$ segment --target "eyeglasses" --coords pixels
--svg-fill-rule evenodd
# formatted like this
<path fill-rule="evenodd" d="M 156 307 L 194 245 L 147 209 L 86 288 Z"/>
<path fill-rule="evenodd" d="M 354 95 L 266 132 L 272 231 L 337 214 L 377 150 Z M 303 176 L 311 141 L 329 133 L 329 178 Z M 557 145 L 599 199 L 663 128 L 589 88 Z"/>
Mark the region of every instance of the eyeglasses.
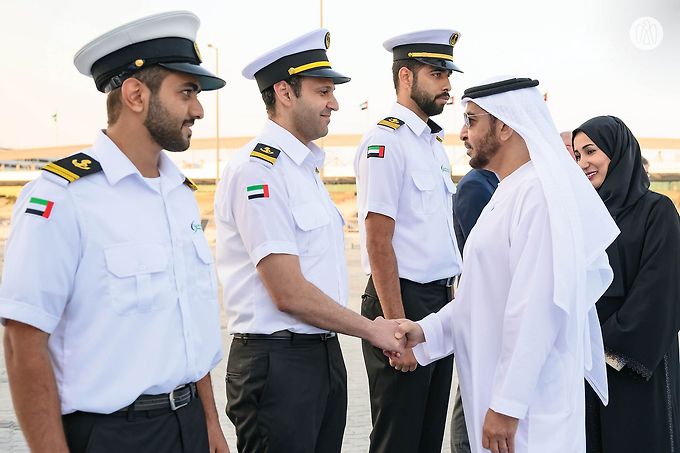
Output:
<path fill-rule="evenodd" d="M 491 113 L 467 114 L 469 113 L 465 112 L 464 111 L 463 116 L 465 126 L 469 128 L 471 126 L 470 119 L 478 116 L 491 115 Z"/>

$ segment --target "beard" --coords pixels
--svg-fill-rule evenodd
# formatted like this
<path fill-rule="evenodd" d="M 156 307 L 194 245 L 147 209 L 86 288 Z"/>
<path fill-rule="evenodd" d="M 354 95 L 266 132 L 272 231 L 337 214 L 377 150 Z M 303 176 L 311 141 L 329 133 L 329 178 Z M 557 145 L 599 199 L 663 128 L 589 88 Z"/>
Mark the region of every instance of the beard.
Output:
<path fill-rule="evenodd" d="M 433 97 L 431 94 L 423 90 L 421 90 L 417 82 L 417 78 L 415 78 L 411 92 L 411 98 L 428 117 L 434 116 L 443 113 L 444 105 L 440 105 L 435 102 L 439 98 L 443 98 L 448 99 L 449 95 L 447 93 L 443 92 Z"/>
<path fill-rule="evenodd" d="M 168 151 L 175 152 L 185 151 L 190 146 L 190 138 L 185 138 L 182 132 L 182 126 L 187 123 L 193 124 L 193 121 L 185 121 L 178 127 L 178 121 L 163 105 L 158 96 L 154 94 L 150 97 L 149 110 L 146 118 L 144 124 L 154 141 L 164 149 Z"/>
<path fill-rule="evenodd" d="M 483 169 L 489 164 L 490 160 L 498 151 L 500 147 L 500 144 L 498 140 L 493 134 L 492 128 L 491 130 L 490 128 L 486 135 L 480 139 L 478 146 L 474 147 L 475 155 L 470 159 L 469 164 L 473 169 Z M 469 146 L 468 142 L 464 142 L 467 148 Z"/>

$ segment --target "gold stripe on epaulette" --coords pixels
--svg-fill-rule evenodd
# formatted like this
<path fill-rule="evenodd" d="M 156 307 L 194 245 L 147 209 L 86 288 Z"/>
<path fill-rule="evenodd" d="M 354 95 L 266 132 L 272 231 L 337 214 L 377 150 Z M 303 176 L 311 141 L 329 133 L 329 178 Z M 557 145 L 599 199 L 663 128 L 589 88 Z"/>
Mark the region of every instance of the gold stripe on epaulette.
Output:
<path fill-rule="evenodd" d="M 401 124 L 397 123 L 390 122 L 386 120 L 382 120 L 378 122 L 378 125 L 389 127 L 395 130 L 401 126 Z"/>
<path fill-rule="evenodd" d="M 61 177 L 62 177 L 70 182 L 73 182 L 81 177 L 72 172 L 68 170 L 53 163 L 49 163 L 42 168 L 45 170 L 51 172 Z"/>
<path fill-rule="evenodd" d="M 251 157 L 254 157 L 262 159 L 272 164 L 276 163 L 276 158 L 256 151 L 252 151 L 250 154 Z"/>

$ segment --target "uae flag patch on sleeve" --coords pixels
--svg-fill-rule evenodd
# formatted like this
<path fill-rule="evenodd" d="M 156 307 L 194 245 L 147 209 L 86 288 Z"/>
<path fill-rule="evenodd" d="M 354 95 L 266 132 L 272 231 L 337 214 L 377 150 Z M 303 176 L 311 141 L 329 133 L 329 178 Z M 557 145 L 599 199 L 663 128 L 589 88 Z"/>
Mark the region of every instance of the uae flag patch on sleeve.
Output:
<path fill-rule="evenodd" d="M 259 185 L 246 186 L 247 195 L 249 200 L 259 198 L 269 198 L 269 189 L 267 184 L 263 184 Z"/>
<path fill-rule="evenodd" d="M 376 157 L 380 158 L 384 158 L 385 150 L 385 146 L 383 145 L 369 145 L 368 148 L 367 158 Z"/>
<path fill-rule="evenodd" d="M 25 212 L 26 213 L 40 216 L 45 218 L 49 218 L 51 212 L 54 205 L 53 201 L 43 199 L 34 197 L 31 197 L 27 208 Z"/>

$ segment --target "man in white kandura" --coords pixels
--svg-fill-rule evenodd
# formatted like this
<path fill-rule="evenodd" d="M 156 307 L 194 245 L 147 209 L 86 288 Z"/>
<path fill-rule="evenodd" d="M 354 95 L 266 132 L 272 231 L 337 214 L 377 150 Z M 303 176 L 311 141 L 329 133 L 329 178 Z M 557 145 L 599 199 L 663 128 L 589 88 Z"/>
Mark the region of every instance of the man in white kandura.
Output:
<path fill-rule="evenodd" d="M 419 363 L 426 364 L 455 352 L 464 407 L 472 451 L 540 453 L 559 451 L 573 453 L 585 451 L 584 376 L 606 403 L 607 387 L 602 339 L 594 304 L 613 279 L 605 250 L 619 231 L 595 192 L 568 155 L 534 80 L 506 78 L 466 90 L 463 96 L 465 125 L 460 132 L 474 168 L 485 168 L 497 174 L 501 182 L 469 236 L 464 249 L 462 278 L 455 301 L 417 323 L 404 319 L 396 336 L 406 335 Z"/>

